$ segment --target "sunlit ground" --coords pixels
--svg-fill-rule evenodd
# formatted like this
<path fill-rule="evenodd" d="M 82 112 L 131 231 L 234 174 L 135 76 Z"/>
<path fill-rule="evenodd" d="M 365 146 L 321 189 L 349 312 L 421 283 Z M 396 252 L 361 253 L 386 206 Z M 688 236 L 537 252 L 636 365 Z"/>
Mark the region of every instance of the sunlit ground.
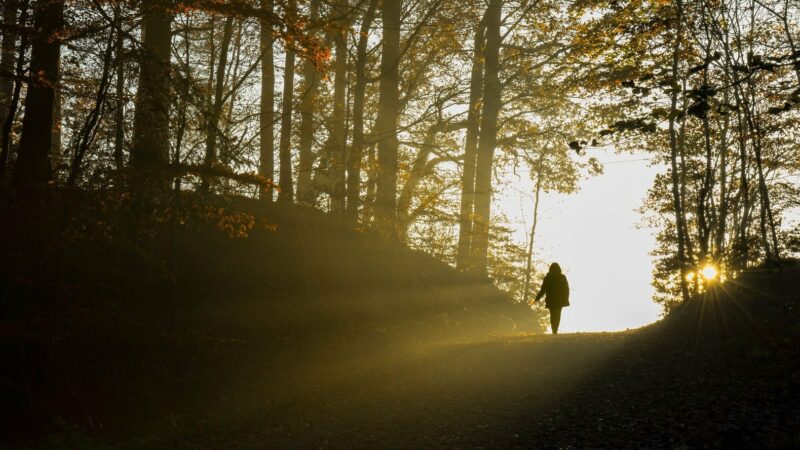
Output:
<path fill-rule="evenodd" d="M 560 332 L 597 331 L 615 331 L 640 327 L 659 319 L 660 307 L 651 301 L 654 291 L 651 285 L 653 262 L 649 254 L 655 244 L 652 229 L 641 228 L 642 220 L 638 211 L 659 168 L 649 166 L 646 154 L 630 154 L 616 155 L 609 151 L 590 150 L 588 155 L 581 158 L 592 156 L 605 163 L 605 173 L 601 176 L 582 181 L 580 192 L 571 195 L 549 194 L 542 197 L 534 257 L 546 263 L 557 261 L 564 268 L 571 287 L 571 307 L 564 309 Z M 513 217 L 530 224 L 531 211 L 530 200 L 519 192 L 531 191 L 532 187 L 526 173 L 515 183 L 516 188 L 501 194 L 502 207 Z M 525 241 L 524 231 L 520 231 L 518 239 Z"/>

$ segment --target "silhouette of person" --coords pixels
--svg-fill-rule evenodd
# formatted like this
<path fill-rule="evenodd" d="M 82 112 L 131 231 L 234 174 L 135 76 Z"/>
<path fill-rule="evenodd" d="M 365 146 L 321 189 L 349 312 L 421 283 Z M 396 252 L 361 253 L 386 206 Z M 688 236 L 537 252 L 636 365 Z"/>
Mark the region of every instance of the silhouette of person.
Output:
<path fill-rule="evenodd" d="M 541 297 L 545 296 L 545 307 L 549 310 L 552 333 L 557 335 L 561 317 L 561 311 L 563 307 L 569 306 L 569 285 L 566 277 L 562 272 L 560 265 L 554 262 L 550 266 L 549 270 L 543 281 L 540 289 L 535 298 L 537 302 Z"/>

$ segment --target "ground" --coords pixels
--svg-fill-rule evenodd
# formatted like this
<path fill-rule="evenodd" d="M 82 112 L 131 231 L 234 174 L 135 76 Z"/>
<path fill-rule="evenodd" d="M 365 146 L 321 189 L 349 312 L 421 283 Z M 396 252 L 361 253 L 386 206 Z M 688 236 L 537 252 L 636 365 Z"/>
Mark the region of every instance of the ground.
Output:
<path fill-rule="evenodd" d="M 796 281 L 796 270 L 785 273 L 762 275 L 695 301 L 653 326 L 625 332 L 548 335 L 506 335 L 459 342 L 354 341 L 345 349 L 334 341 L 298 352 L 276 352 L 269 336 L 248 335 L 236 359 L 228 358 L 222 371 L 203 379 L 184 379 L 178 384 L 198 389 L 189 394 L 196 406 L 173 411 L 170 422 L 120 430 L 113 445 L 125 448 L 679 448 L 796 448 L 800 441 L 800 369 L 797 346 L 797 293 L 790 288 Z M 774 286 L 775 291 L 763 292 L 763 283 Z M 776 292 L 790 297 L 776 298 Z"/>
<path fill-rule="evenodd" d="M 151 269 L 140 271 L 125 247 L 84 244 L 58 252 L 59 279 L 46 283 L 47 262 L 29 263 L 17 239 L 2 240 L 4 309 L 11 317 L 0 321 L 2 360 L 11 362 L 0 375 L 2 445 L 21 448 L 236 449 L 282 448 L 800 448 L 800 273 L 797 265 L 752 270 L 686 303 L 654 325 L 620 333 L 534 334 L 536 315 L 490 286 L 464 276 L 421 254 L 385 247 L 371 239 L 306 214 L 300 222 L 278 221 L 279 230 L 236 240 L 202 232 L 172 249 L 175 282 L 159 281 Z M 571 307 L 565 310 L 563 322 L 569 322 Z M 26 267 L 40 268 L 28 277 Z"/>

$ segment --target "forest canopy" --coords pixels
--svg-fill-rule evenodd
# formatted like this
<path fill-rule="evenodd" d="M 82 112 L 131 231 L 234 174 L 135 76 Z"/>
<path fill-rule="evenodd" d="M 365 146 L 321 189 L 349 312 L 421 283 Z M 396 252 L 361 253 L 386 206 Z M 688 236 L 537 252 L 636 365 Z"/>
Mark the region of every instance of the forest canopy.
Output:
<path fill-rule="evenodd" d="M 536 192 L 575 193 L 582 178 L 603 172 L 601 163 L 585 154 L 587 148 L 643 152 L 667 170 L 655 179 L 641 212 L 659 231 L 653 283 L 666 310 L 703 288 L 695 272 L 711 262 L 729 277 L 758 263 L 777 263 L 798 247 L 798 229 L 786 219 L 800 208 L 798 125 L 800 100 L 800 3 L 788 0 L 480 0 L 267 0 L 205 1 L 4 0 L 2 8 L 2 53 L 0 57 L 0 176 L 4 185 L 22 193 L 59 189 L 106 193 L 139 212 L 179 220 L 166 212 L 177 196 L 255 197 L 263 202 L 318 208 L 347 222 L 352 228 L 371 231 L 429 253 L 463 271 L 489 277 L 521 300 L 529 288 L 531 248 L 513 241 L 511 229 L 494 204 L 503 174 L 524 165 Z"/>

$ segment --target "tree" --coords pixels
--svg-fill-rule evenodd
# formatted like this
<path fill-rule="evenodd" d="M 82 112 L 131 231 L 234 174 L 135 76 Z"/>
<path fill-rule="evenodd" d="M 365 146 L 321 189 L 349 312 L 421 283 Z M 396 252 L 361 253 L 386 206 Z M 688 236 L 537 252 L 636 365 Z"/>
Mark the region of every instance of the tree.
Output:
<path fill-rule="evenodd" d="M 11 151 L 11 131 L 18 107 L 22 84 L 20 78 L 12 82 L 11 74 L 19 76 L 22 72 L 28 45 L 28 35 L 24 33 L 20 41 L 18 54 L 15 58 L 17 36 L 9 30 L 17 23 L 17 14 L 18 4 L 14 0 L 4 3 L 3 14 L 3 23 L 6 29 L 2 35 L 2 44 L 0 58 L 0 69 L 9 76 L 0 76 L 0 116 L 3 120 L 0 126 L 0 180 L 6 180 L 7 165 Z M 26 1 L 19 17 L 19 22 L 22 26 L 27 22 L 28 10 Z"/>
<path fill-rule="evenodd" d="M 0 45 L 0 136 L 6 135 L 5 125 L 10 113 L 14 84 L 11 75 L 15 73 L 15 55 L 17 35 L 11 31 L 17 23 L 18 4 L 16 0 L 9 0 L 3 3 L 2 12 L 2 23 L 3 27 L 2 38 L 2 42 Z"/>
<path fill-rule="evenodd" d="M 381 10 L 383 25 L 383 42 L 380 69 L 380 81 L 379 108 L 375 128 L 376 137 L 378 141 L 377 158 L 378 169 L 377 176 L 375 215 L 378 226 L 385 233 L 391 235 L 395 234 L 398 166 L 398 145 L 397 131 L 400 102 L 398 89 L 402 0 L 383 2 Z"/>
<path fill-rule="evenodd" d="M 139 60 L 140 72 L 134 108 L 135 107 L 133 138 L 130 160 L 136 182 L 152 183 L 158 186 L 164 185 L 166 165 L 169 159 L 168 150 L 169 141 L 168 137 L 169 113 L 171 103 L 170 92 L 170 61 L 172 33 L 171 29 L 172 15 L 159 0 L 144 0 L 142 4 L 143 21 L 142 26 L 143 41 Z"/>
<path fill-rule="evenodd" d="M 320 76 L 314 60 L 306 59 L 303 63 L 303 84 L 300 102 L 298 108 L 300 114 L 299 137 L 299 157 L 297 181 L 297 197 L 299 202 L 310 207 L 315 203 L 316 197 L 312 183 L 313 177 L 313 165 L 315 158 L 312 147 L 315 135 L 315 111 L 318 107 L 319 86 Z M 309 16 L 312 22 L 318 20 L 319 0 L 312 0 L 309 6 L 310 12 Z"/>
<path fill-rule="evenodd" d="M 292 130 L 292 121 L 294 93 L 295 52 L 291 48 L 287 48 L 285 54 L 285 59 L 283 83 L 282 108 L 280 132 L 279 155 L 279 190 L 278 201 L 285 203 L 292 203 L 294 197 L 293 188 L 291 146 Z M 297 13 L 295 0 L 290 0 L 287 6 L 287 14 L 291 16 Z"/>
<path fill-rule="evenodd" d="M 489 244 L 489 230 L 491 207 L 492 173 L 494 153 L 497 141 L 497 123 L 501 105 L 502 86 L 499 79 L 499 53 L 502 42 L 501 32 L 503 0 L 490 0 L 486 12 L 486 28 L 485 67 L 482 108 L 476 166 L 473 236 L 471 250 L 474 260 L 474 270 L 478 275 L 487 275 L 487 259 Z"/>
<path fill-rule="evenodd" d="M 741 0 L 719 5 L 701 1 L 683 0 L 676 3 L 644 4 L 640 2 L 623 2 L 613 9 L 605 9 L 605 2 L 587 2 L 576 14 L 600 13 L 588 24 L 581 39 L 589 40 L 595 59 L 614 57 L 619 61 L 593 80 L 599 86 L 619 88 L 619 119 L 600 132 L 602 138 L 616 136 L 617 144 L 646 146 L 670 168 L 666 176 L 657 177 L 643 210 L 661 230 L 654 254 L 658 257 L 654 277 L 659 299 L 667 309 L 703 290 L 708 281 L 701 278 L 700 268 L 712 263 L 726 276 L 734 276 L 757 260 L 778 261 L 782 250 L 778 230 L 782 209 L 773 203 L 780 175 L 792 170 L 786 157 L 793 153 L 782 136 L 796 124 L 795 105 L 800 103 L 793 93 L 799 86 L 792 55 L 792 34 L 786 35 L 779 1 L 768 7 L 751 0 Z M 782 106 L 772 106 L 777 98 L 785 99 Z"/>
<path fill-rule="evenodd" d="M 356 53 L 355 68 L 355 85 L 353 89 L 353 133 L 351 149 L 348 156 L 347 173 L 347 197 L 346 201 L 347 215 L 351 221 L 357 221 L 360 200 L 362 162 L 365 142 L 364 131 L 364 113 L 367 82 L 366 66 L 367 62 L 367 49 L 369 36 L 375 16 L 378 4 L 378 0 L 370 0 L 362 17 Z"/>
<path fill-rule="evenodd" d="M 125 73 L 124 42 L 124 36 L 122 32 L 122 20 L 120 7 L 117 4 L 114 9 L 114 14 L 115 27 L 117 31 L 115 43 L 115 68 L 116 72 L 115 83 L 115 88 L 114 119 L 115 124 L 114 143 L 114 158 L 116 169 L 120 172 L 124 167 L 124 152 L 125 140 L 124 121 L 125 99 Z M 180 148 L 180 141 L 176 147 Z"/>
<path fill-rule="evenodd" d="M 678 102 L 680 90 L 674 87 L 677 83 L 680 58 L 683 23 L 683 5 L 682 0 L 677 0 L 675 17 L 674 21 L 675 33 L 671 73 L 673 84 L 673 88 L 671 92 L 669 122 L 670 169 L 672 185 L 673 205 L 675 216 L 676 233 L 677 239 L 678 265 L 680 276 L 681 293 L 685 301 L 689 298 L 689 293 L 686 275 L 687 271 L 686 239 L 687 234 L 685 221 L 686 221 L 683 205 L 683 197 L 680 192 L 681 182 L 679 175 L 678 162 L 679 146 L 683 141 L 679 142 L 676 129 L 676 121 L 679 115 Z"/>
<path fill-rule="evenodd" d="M 261 61 L 261 76 L 259 114 L 259 174 L 270 182 L 259 187 L 259 197 L 264 201 L 270 204 L 273 200 L 274 156 L 273 146 L 274 142 L 274 65 L 273 44 L 272 23 L 262 18 L 259 22 Z M 264 12 L 270 16 L 273 12 L 273 0 L 261 0 L 261 6 Z"/>
<path fill-rule="evenodd" d="M 331 123 L 330 144 L 330 178 L 331 211 L 335 214 L 343 215 L 345 211 L 345 184 L 347 151 L 347 141 L 346 102 L 345 91 L 348 73 L 347 66 L 348 52 L 346 38 L 346 32 L 348 25 L 346 19 L 339 19 L 334 34 L 335 57 L 334 66 L 334 78 L 333 111 Z M 346 17 L 347 1 L 341 0 L 335 6 L 335 14 L 341 17 Z"/>
<path fill-rule="evenodd" d="M 475 28 L 473 48 L 472 67 L 470 79 L 470 88 L 468 109 L 467 126 L 461 184 L 461 205 L 459 215 L 459 234 L 457 254 L 457 267 L 461 270 L 469 270 L 472 265 L 471 261 L 475 196 L 475 178 L 478 138 L 480 127 L 480 113 L 483 90 L 484 55 L 486 18 L 485 15 Z"/>
<path fill-rule="evenodd" d="M 228 55 L 231 41 L 233 34 L 233 17 L 227 17 L 224 23 L 219 58 L 216 69 L 213 101 L 207 122 L 205 158 L 204 164 L 210 167 L 215 165 L 218 161 L 217 145 L 220 115 L 223 107 L 225 78 L 228 61 Z M 203 182 L 203 191 L 208 191 L 209 183 L 206 178 Z"/>
<path fill-rule="evenodd" d="M 53 115 L 59 70 L 61 46 L 59 34 L 63 27 L 64 0 L 38 0 L 34 8 L 34 25 L 37 32 L 32 44 L 30 70 L 32 80 L 29 86 L 25 101 L 25 113 L 14 179 L 16 185 L 41 185 L 50 181 L 52 176 L 50 153 L 52 146 L 52 134 L 41 130 L 52 130 L 54 125 Z"/>

